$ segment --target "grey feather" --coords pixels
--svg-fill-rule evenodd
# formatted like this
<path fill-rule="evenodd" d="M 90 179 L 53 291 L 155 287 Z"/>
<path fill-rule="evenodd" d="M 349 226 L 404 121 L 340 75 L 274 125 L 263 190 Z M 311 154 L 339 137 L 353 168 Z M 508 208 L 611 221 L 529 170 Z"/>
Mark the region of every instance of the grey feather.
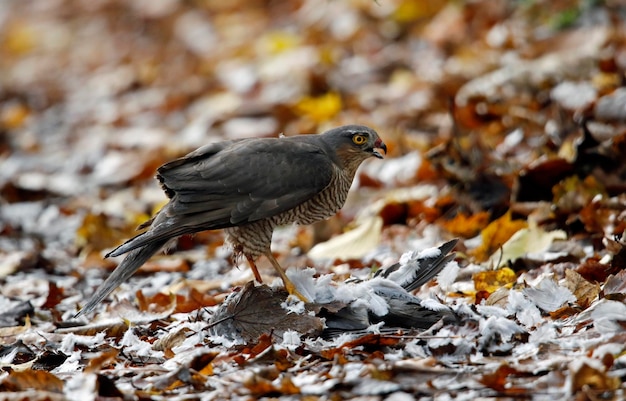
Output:
<path fill-rule="evenodd" d="M 78 317 L 82 315 L 90 312 L 114 290 L 121 284 L 129 279 L 147 260 L 164 246 L 167 241 L 153 242 L 143 247 L 130 252 L 121 263 L 97 290 L 90 299 L 74 317 Z"/>

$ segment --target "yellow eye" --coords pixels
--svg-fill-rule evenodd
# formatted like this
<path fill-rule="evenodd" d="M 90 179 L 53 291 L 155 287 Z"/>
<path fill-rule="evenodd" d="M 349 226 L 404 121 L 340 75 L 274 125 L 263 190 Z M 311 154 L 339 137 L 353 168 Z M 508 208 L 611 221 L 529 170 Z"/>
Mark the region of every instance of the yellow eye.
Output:
<path fill-rule="evenodd" d="M 353 143 L 357 145 L 362 145 L 367 142 L 367 138 L 365 135 L 361 134 L 355 134 L 352 138 Z"/>

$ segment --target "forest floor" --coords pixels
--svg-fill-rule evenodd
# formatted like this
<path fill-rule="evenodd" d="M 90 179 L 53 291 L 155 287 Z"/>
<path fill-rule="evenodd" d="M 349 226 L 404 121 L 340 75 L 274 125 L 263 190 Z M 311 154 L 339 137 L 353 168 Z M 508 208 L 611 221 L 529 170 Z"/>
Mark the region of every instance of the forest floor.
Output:
<path fill-rule="evenodd" d="M 324 399 L 411 400 L 533 399 L 614 400 L 626 398 L 626 85 L 626 8 L 618 1 L 566 1 L 310 0 L 280 1 L 10 0 L 0 2 L 0 399 L 42 400 L 135 399 Z M 155 256 L 89 315 L 73 317 L 121 258 L 103 258 L 107 252 L 136 233 L 135 229 L 167 202 L 154 176 L 157 167 L 212 141 L 316 133 L 347 123 L 374 127 L 389 148 L 384 160 L 367 160 L 359 171 L 345 207 L 330 220 L 307 227 L 284 227 L 274 233 L 272 251 L 296 282 L 320 296 L 331 294 L 332 302 L 320 306 L 287 299 L 267 260 L 258 263 L 268 287 L 248 283 L 255 279 L 245 263 L 233 263 L 220 230 L 180 238 L 170 253 Z M 453 258 L 436 278 L 415 289 L 389 283 L 391 268 L 446 254 L 433 249 L 456 238 Z M 398 303 L 412 312 L 402 319 L 390 318 Z M 329 322 L 345 327 L 329 332 Z"/>

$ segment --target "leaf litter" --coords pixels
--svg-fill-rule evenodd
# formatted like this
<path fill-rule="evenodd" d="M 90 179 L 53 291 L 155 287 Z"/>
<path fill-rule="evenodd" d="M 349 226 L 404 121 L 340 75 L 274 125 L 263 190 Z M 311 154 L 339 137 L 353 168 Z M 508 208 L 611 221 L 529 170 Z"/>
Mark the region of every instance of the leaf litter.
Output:
<path fill-rule="evenodd" d="M 4 2 L 0 9 L 0 391 L 22 399 L 151 398 L 191 399 L 289 398 L 450 399 L 619 399 L 624 398 L 626 177 L 625 161 L 623 7 L 616 2 L 496 2 L 384 1 L 183 3 L 164 1 L 130 3 L 108 0 L 96 4 Z M 363 165 L 342 213 L 317 225 L 276 231 L 273 248 L 292 279 L 313 303 L 290 300 L 278 285 L 254 285 L 249 270 L 232 263 L 219 231 L 179 239 L 170 254 L 157 256 L 87 319 L 71 318 L 116 262 L 104 261 L 101 255 L 127 237 L 165 201 L 152 175 L 159 165 L 211 141 L 252 136 L 293 135 L 356 122 L 374 126 L 390 148 L 388 158 Z"/>

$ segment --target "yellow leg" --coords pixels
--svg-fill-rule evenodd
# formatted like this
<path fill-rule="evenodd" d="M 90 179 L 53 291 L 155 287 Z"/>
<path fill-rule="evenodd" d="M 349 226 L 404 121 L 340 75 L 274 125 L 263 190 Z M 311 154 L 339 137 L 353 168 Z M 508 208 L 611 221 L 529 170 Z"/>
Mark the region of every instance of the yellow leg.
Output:
<path fill-rule="evenodd" d="M 297 297 L 303 302 L 307 303 L 310 301 L 300 293 L 296 288 L 292 281 L 288 277 L 270 251 L 264 254 L 269 260 L 276 271 L 281 278 L 288 293 Z"/>
<path fill-rule="evenodd" d="M 262 283 L 263 283 L 262 278 L 256 266 L 254 259 L 252 258 L 247 255 L 245 255 L 245 256 L 254 275 L 257 282 Z"/>

